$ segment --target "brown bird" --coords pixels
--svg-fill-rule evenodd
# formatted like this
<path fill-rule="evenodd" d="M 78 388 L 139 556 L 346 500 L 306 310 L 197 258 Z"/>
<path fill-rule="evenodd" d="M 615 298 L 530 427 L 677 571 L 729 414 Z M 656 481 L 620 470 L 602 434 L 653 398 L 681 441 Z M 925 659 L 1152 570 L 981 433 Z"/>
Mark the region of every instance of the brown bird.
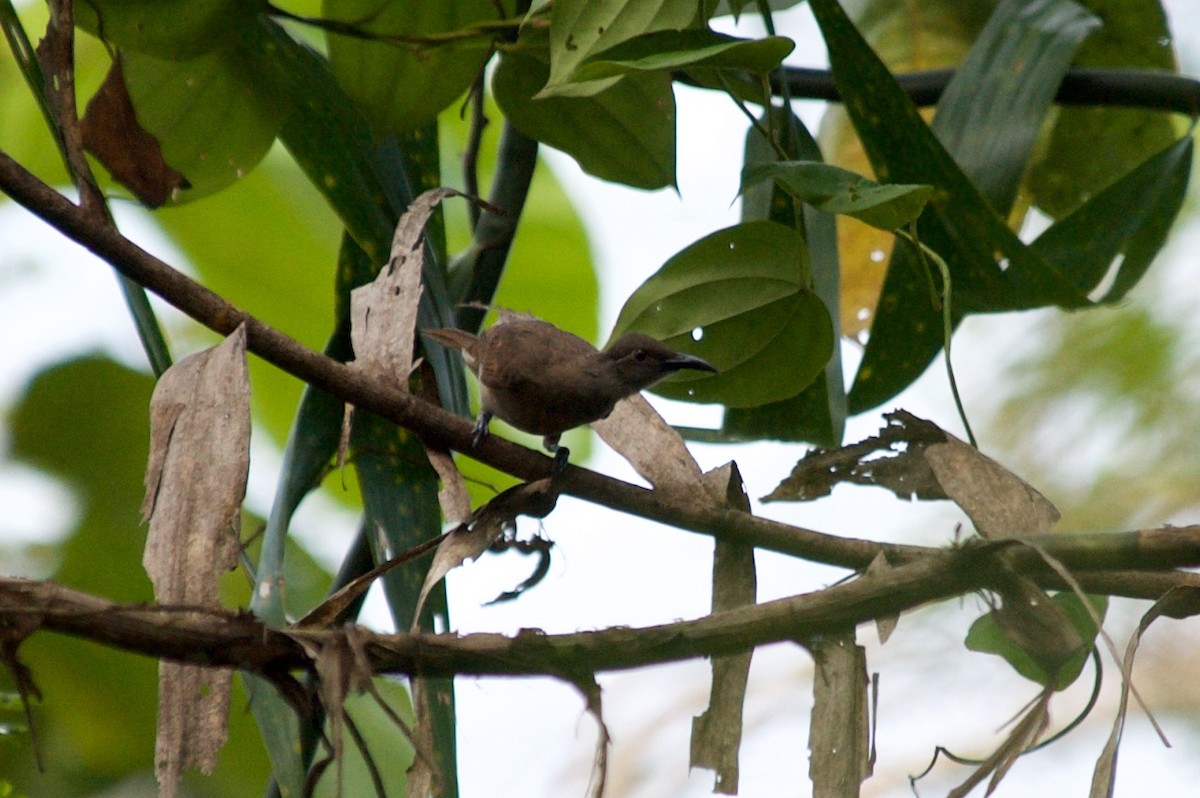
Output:
<path fill-rule="evenodd" d="M 569 452 L 558 444 L 562 432 L 607 417 L 618 401 L 636 393 L 676 371 L 686 369 L 718 372 L 711 364 L 695 356 L 678 353 L 653 338 L 639 333 L 626 333 L 602 352 L 581 338 L 540 320 L 522 319 L 497 323 L 477 337 L 459 329 L 437 328 L 422 331 L 430 340 L 462 351 L 467 365 L 477 375 L 481 389 L 481 409 L 475 425 L 473 442 L 476 447 L 488 433 L 488 424 L 493 415 L 526 432 L 542 435 L 545 448 L 556 455 L 556 471 L 565 466 Z"/>

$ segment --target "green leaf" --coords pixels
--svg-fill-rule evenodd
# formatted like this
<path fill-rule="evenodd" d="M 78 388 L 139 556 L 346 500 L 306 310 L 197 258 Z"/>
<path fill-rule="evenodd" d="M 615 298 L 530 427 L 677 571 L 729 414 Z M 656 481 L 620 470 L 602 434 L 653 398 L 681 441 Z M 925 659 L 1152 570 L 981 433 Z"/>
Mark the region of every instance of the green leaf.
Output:
<path fill-rule="evenodd" d="M 878 184 L 853 172 L 816 161 L 785 161 L 751 166 L 742 173 L 742 188 L 766 179 L 775 179 L 798 199 L 824 212 L 851 216 L 877 228 L 890 231 L 906 225 L 921 214 L 932 192 L 932 187 L 927 185 Z"/>
<path fill-rule="evenodd" d="M 888 182 L 926 182 L 935 186 L 928 208 L 920 219 L 920 238 L 945 258 L 953 281 L 955 323 L 966 312 L 996 312 L 1055 304 L 1067 307 L 1084 307 L 1088 300 L 1063 272 L 1021 242 L 967 176 L 935 137 L 877 56 L 872 52 L 838 6 L 830 0 L 814 0 L 811 4 L 829 46 L 832 65 L 848 109 L 879 178 Z M 1025 92 L 1013 75 L 1028 77 L 1020 68 L 1041 49 L 1060 54 L 1037 61 L 1045 70 L 1034 79 L 1056 82 L 1081 34 L 1078 7 L 1066 0 L 1039 1 L 1036 14 L 1022 16 L 1023 5 L 1005 0 L 974 46 L 997 60 L 975 59 L 957 73 L 942 103 L 966 103 L 976 110 L 951 116 L 939 129 L 940 135 L 959 136 L 948 128 L 955 118 L 977 136 L 1020 135 L 1039 116 L 1034 107 L 1047 108 L 1051 97 L 1043 91 Z M 890 265 L 870 339 L 850 397 L 851 412 L 861 412 L 892 397 L 918 377 L 941 348 L 943 332 L 921 265 L 905 248 L 899 248 Z M 985 167 L 1021 171 L 1020 150 L 1009 151 L 1008 163 Z M 1000 203 L 1007 176 L 985 182 Z M 1060 35 L 1047 37 L 1044 32 L 1056 22 L 1064 27 Z M 997 118 L 991 114 L 994 106 L 1009 108 L 1009 115 Z M 995 88 L 982 88 L 981 83 L 995 80 Z M 996 41 L 1008 39 L 1010 44 L 998 48 Z M 987 105 L 973 105 L 983 97 Z M 996 129 L 1008 121 L 1013 127 Z"/>
<path fill-rule="evenodd" d="M 728 408 L 724 414 L 720 435 L 724 440 L 803 440 L 827 446 L 840 445 L 846 417 L 846 402 L 840 348 L 835 345 L 823 372 L 797 396 L 751 408 Z M 757 184 L 743 192 L 742 221 L 771 220 L 797 228 L 806 238 L 809 271 L 816 291 L 830 315 L 834 341 L 838 341 L 839 269 L 835 217 L 801 204 L 774 184 Z M 790 109 L 773 108 L 760 119 L 764 128 L 773 131 L 788 158 L 820 159 L 821 154 L 817 143 Z M 744 162 L 747 167 L 775 162 L 779 155 L 756 126 L 747 131 Z"/>
<path fill-rule="evenodd" d="M 407 771 L 413 760 L 412 745 L 403 732 L 378 704 L 374 696 L 364 693 L 350 693 L 345 702 L 345 709 L 367 743 L 387 796 L 406 796 Z M 338 798 L 342 796 L 375 796 L 373 779 L 360 750 L 348 732 L 343 732 L 346 757 L 343 767 L 344 780 L 339 792 L 335 786 L 339 767 L 332 765 L 326 769 L 313 794 L 315 798 Z M 411 702 L 406 688 L 394 679 L 387 677 L 375 677 L 373 681 L 377 691 L 401 719 L 411 725 L 414 719 Z"/>
<path fill-rule="evenodd" d="M 1145 273 L 1165 242 L 1168 233 L 1183 204 L 1191 170 L 1194 143 L 1190 134 L 1154 156 L 1089 199 L 1086 203 L 1042 233 L 1031 246 L 1067 273 L 1073 273 L 1081 289 L 1090 291 L 1101 281 L 1118 255 L 1124 255 L 1111 286 L 1100 302 L 1119 302 Z"/>
<path fill-rule="evenodd" d="M 1059 84 L 1083 40 L 1101 26 L 1101 20 L 1070 0 L 1008 0 L 998 5 L 971 48 L 957 75 L 944 93 L 931 126 L 940 141 L 999 214 L 1008 214 Z"/>
<path fill-rule="evenodd" d="M 355 241 L 366 252 L 372 268 L 354 276 L 353 286 L 368 280 L 387 257 L 396 220 L 413 197 L 412 184 L 418 177 L 405 174 L 405 158 L 393 138 L 377 144 L 372 139 L 366 120 L 337 84 L 324 59 L 289 36 L 276 22 L 262 18 L 252 54 L 265 82 L 281 95 L 289 111 L 279 136 L 315 187 L 319 189 Z M 445 284 L 444 267 L 437 255 L 427 258 L 423 275 L 425 288 L 420 300 L 418 323 L 422 326 L 451 326 L 454 312 Z M 466 412 L 466 393 L 460 370 L 447 352 L 429 356 L 447 407 L 456 411 Z M 346 309 L 339 304 L 337 311 L 338 324 L 344 324 Z M 346 302 L 346 296 L 338 296 L 338 303 Z"/>
<path fill-rule="evenodd" d="M 165 162 L 185 175 L 192 187 L 177 192 L 172 202 L 188 202 L 208 195 L 236 182 L 254 168 L 269 150 L 282 126 L 283 108 L 245 56 L 239 44 L 233 43 L 184 61 L 170 61 L 131 51 L 121 56 L 126 86 L 140 124 L 159 141 Z"/>
<path fill-rule="evenodd" d="M 557 0 L 551 8 L 549 36 L 549 72 L 545 85 L 549 88 L 570 82 L 577 67 L 591 56 L 640 35 L 666 30 L 679 30 L 690 27 L 700 21 L 700 5 L 693 0 Z"/>
<path fill-rule="evenodd" d="M 629 75 L 603 91 L 587 97 L 552 97 L 533 99 L 549 75 L 549 62 L 544 40 L 534 34 L 522 37 L 521 47 L 503 52 L 493 78 L 493 89 L 498 105 L 515 127 L 529 137 L 560 149 L 575 158 L 583 170 L 599 178 L 640 188 L 653 189 L 675 185 L 675 105 L 670 76 L 663 73 Z"/>
<path fill-rule="evenodd" d="M 1170 145 L 1181 133 L 1171 113 L 1139 109 L 1108 107 L 1066 107 L 1059 110 L 1051 133 L 1030 171 L 1025 184 L 1035 205 L 1053 218 L 1062 218 L 1136 165 Z M 1160 0 L 1080 0 L 1105 24 L 1081 45 L 1072 62 L 1074 66 L 1088 68 L 1134 68 L 1178 72 L 1170 27 Z"/>
<path fill-rule="evenodd" d="M 202 202 L 160 209 L 152 216 L 200 275 L 205 285 L 230 301 L 311 348 L 321 349 L 328 337 L 332 319 L 329 283 L 339 243 L 340 224 L 322 197 L 282 150 L 275 152 L 243 180 Z M 304 387 L 303 382 L 256 358 L 249 359 L 254 417 L 280 445 L 285 441 Z M 257 219 L 253 235 L 240 236 L 236 246 L 212 246 L 231 230 L 241 229 L 248 219 Z"/>
<path fill-rule="evenodd" d="M 1069 592 L 1061 592 L 1052 597 L 1052 601 L 1066 617 L 1070 624 L 1079 634 L 1085 644 L 1055 673 L 1048 673 L 1031 654 L 1020 647 L 1005 634 L 994 610 L 978 618 L 972 625 L 965 639 L 965 645 L 969 650 L 1001 656 L 1021 675 L 1040 685 L 1052 687 L 1056 691 L 1064 690 L 1078 678 L 1094 644 L 1098 630 L 1089 613 L 1077 595 Z M 1088 600 L 1096 614 L 1103 620 L 1108 602 L 1107 596 L 1087 596 Z"/>
<path fill-rule="evenodd" d="M 329 60 L 335 75 L 349 96 L 359 103 L 376 130 L 394 132 L 415 130 L 435 120 L 439 112 L 460 97 L 480 73 L 492 51 L 492 34 L 484 33 L 459 41 L 421 47 L 382 40 L 328 33 Z M 365 34 L 400 37 L 436 35 L 469 28 L 472 24 L 496 20 L 499 10 L 492 0 L 324 0 L 323 11 L 327 19 L 353 24 Z"/>
<path fill-rule="evenodd" d="M 800 269 L 805 243 L 793 229 L 771 222 L 752 222 L 717 231 L 675 255 L 628 298 L 619 316 L 612 336 L 631 330 L 646 332 L 672 346 L 702 356 L 722 371 L 718 376 L 681 374 L 651 389 L 664 396 L 694 402 L 718 402 L 734 407 L 750 407 L 795 396 L 815 379 L 829 359 L 833 347 L 832 322 L 821 300 L 801 283 Z"/>
<path fill-rule="evenodd" d="M 794 42 L 787 38 L 774 36 L 756 40 L 738 38 L 703 29 L 661 31 L 636 37 L 585 60 L 572 75 L 572 82 L 583 82 L 638 72 L 673 70 L 685 67 L 699 67 L 738 70 L 764 75 L 775 69 L 794 48 Z"/>
<path fill-rule="evenodd" d="M 161 59 L 182 60 L 194 58 L 228 43 L 239 25 L 260 7 L 260 3 L 234 0 L 89 0 L 78 5 L 75 10 L 75 21 L 79 27 L 125 51 L 141 53 Z"/>

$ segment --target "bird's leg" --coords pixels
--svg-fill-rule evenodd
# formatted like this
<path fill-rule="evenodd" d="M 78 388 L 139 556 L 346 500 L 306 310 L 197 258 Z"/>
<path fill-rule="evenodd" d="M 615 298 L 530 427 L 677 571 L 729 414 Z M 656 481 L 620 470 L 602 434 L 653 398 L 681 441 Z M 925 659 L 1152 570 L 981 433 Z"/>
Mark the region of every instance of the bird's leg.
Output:
<path fill-rule="evenodd" d="M 491 412 L 481 409 L 476 421 L 474 428 L 473 442 L 472 443 L 473 447 L 478 447 L 482 441 L 489 433 L 489 423 L 493 415 Z"/>
<path fill-rule="evenodd" d="M 543 446 L 550 452 L 554 454 L 554 464 L 552 469 L 551 476 L 557 475 L 563 471 L 568 464 L 570 451 L 567 447 L 559 446 L 560 435 L 554 434 L 543 437 Z"/>

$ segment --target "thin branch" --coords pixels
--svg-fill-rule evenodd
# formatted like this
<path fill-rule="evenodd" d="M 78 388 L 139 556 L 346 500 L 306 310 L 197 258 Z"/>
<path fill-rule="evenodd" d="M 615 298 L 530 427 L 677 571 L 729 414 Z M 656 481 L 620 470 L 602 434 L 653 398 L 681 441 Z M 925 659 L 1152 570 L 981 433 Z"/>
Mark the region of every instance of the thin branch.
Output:
<path fill-rule="evenodd" d="M 1055 102 L 1062 105 L 1124 107 L 1175 112 L 1200 117 L 1200 81 L 1190 77 L 1152 70 L 1071 68 L 1065 75 L 1055 96 Z M 841 102 L 841 95 L 832 72 L 828 70 L 793 67 L 786 67 L 781 80 L 778 71 L 771 75 L 773 93 L 780 96 L 785 88 L 797 99 L 809 99 Z M 917 106 L 931 106 L 937 103 L 954 74 L 953 68 L 895 74 L 899 86 Z M 690 82 L 685 76 L 675 76 L 681 81 Z"/>

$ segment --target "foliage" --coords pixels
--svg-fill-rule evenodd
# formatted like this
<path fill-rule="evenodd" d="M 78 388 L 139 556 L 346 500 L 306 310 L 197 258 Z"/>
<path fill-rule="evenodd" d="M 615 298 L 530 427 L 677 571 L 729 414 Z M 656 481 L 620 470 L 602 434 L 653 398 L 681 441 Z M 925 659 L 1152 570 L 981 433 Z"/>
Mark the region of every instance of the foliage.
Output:
<path fill-rule="evenodd" d="M 929 16 L 938 62 L 960 64 L 929 124 L 894 77 L 901 68 L 929 65 L 911 53 L 894 53 L 909 5 L 892 0 L 857 3 L 811 0 L 846 116 L 828 123 L 819 144 L 787 105 L 790 38 L 776 33 L 770 10 L 791 3 L 754 3 L 770 35 L 727 35 L 722 13 L 749 15 L 750 3 L 559 0 L 546 4 L 483 0 L 383 0 L 265 3 L 93 0 L 74 9 L 79 36 L 72 67 L 83 107 L 82 132 L 106 196 L 157 208 L 150 218 L 204 284 L 257 319 L 338 360 L 350 361 L 350 295 L 388 263 L 394 227 L 423 191 L 443 183 L 486 196 L 491 206 L 436 210 L 417 247 L 424 253 L 417 327 L 475 327 L 474 302 L 528 311 L 596 341 L 598 290 L 579 218 L 534 155 L 539 143 L 560 149 L 596 178 L 640 189 L 675 188 L 677 139 L 705 132 L 676 129 L 674 86 L 684 81 L 720 94 L 752 121 L 743 152 L 713 154 L 742 164 L 743 221 L 683 247 L 626 299 L 613 332 L 642 331 L 713 362 L 721 374 L 684 373 L 651 389 L 671 399 L 721 405 L 721 425 L 687 434 L 710 441 L 796 440 L 838 448 L 847 418 L 891 400 L 920 376 L 969 316 L 1050 308 L 1102 313 L 1143 280 L 1183 205 L 1192 162 L 1192 132 L 1163 110 L 1055 109 L 1055 93 L 1071 66 L 1175 68 L 1158 0 L 1007 0 L 993 4 L 940 3 Z M 254 422 L 286 451 L 273 504 L 246 556 L 246 574 L 225 578 L 225 601 L 283 629 L 363 571 L 442 533 L 438 486 L 450 480 L 415 432 L 359 410 L 353 433 L 342 440 L 343 402 L 273 366 L 250 361 Z M 101 357 L 54 364 L 29 385 L 12 415 L 12 456 L 67 481 L 80 494 L 80 522 L 56 553 L 55 580 L 117 600 L 149 601 L 136 530 L 151 380 Z M 272 777 L 281 795 L 302 795 L 310 778 L 328 792 L 342 762 L 323 771 L 317 737 L 365 732 L 371 749 L 424 750 L 445 795 L 455 794 L 455 712 L 450 680 L 429 680 L 409 695 L 392 681 L 378 681 L 387 701 L 352 697 L 348 718 L 299 717 L 266 679 L 248 675 L 244 689 L 259 730 L 234 705 L 227 754 L 212 777 L 187 783 L 196 794 L 257 795 Z M 23 795 L 115 790 L 147 773 L 151 760 L 128 743 L 149 744 L 155 723 L 145 699 L 155 687 L 146 661 L 41 636 L 21 648 L 22 660 L 48 689 L 38 711 L 45 757 L 73 765 L 38 783 L 23 752 L 0 747 L 1 769 Z M 22 59 L 21 36 L 47 26 L 44 9 L 0 7 L 15 58 L 0 61 L 0 148 L 50 185 L 83 178 L 58 158 L 64 121 L 37 74 L 63 65 Z M 340 502 L 362 506 L 360 564 L 349 557 L 335 581 L 295 545 L 290 524 L 301 501 L 325 481 Z M 1079 640 L 1066 667 L 1047 668 L 989 614 L 974 626 L 966 646 L 1001 654 L 1023 675 L 1058 690 L 1075 681 L 1096 632 L 1082 598 L 1064 591 L 1046 613 L 1068 608 Z M 382 577 L 396 628 L 453 629 L 444 592 L 411 567 Z M 456 356 L 432 347 L 418 375 L 425 396 L 468 416 L 468 387 Z M 872 322 L 850 391 L 844 390 L 840 333 L 858 331 L 864 311 Z M 741 483 L 729 474 L 720 488 L 694 474 L 685 481 L 696 505 L 724 507 Z M 370 790 L 372 758 L 358 756 L 343 776 L 354 795 Z M 567 672 L 602 725 L 592 674 Z M 862 253 L 889 250 L 896 235 L 908 242 L 864 278 Z M 1030 241 L 1016 230 L 1032 207 L 1045 215 L 1046 228 Z M 463 472 L 500 488 L 513 477 L 463 462 Z M 70 398 L 85 393 L 97 409 L 80 429 Z M 403 771 L 389 762 L 387 794 L 403 789 Z M 328 478 L 340 445 L 352 468 Z M 644 441 L 651 462 L 671 433 Z M 180 326 L 176 340 L 210 337 L 196 328 Z M 428 736 L 400 730 L 416 714 Z M 942 495 L 968 507 L 940 475 Z"/>

